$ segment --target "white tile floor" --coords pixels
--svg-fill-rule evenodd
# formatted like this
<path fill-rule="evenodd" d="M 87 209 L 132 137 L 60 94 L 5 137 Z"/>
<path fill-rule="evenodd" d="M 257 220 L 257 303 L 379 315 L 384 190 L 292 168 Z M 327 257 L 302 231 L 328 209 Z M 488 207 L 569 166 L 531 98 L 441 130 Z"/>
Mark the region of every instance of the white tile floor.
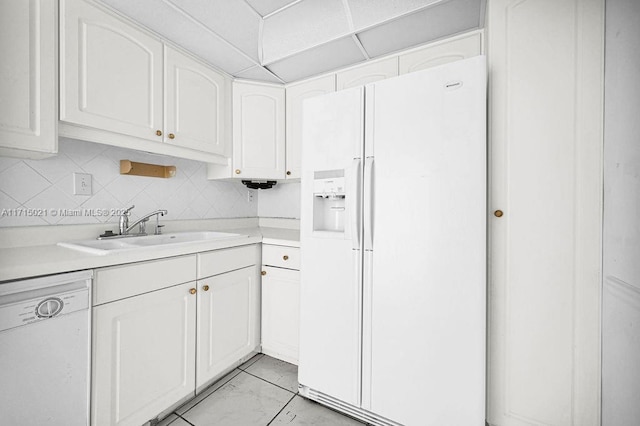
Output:
<path fill-rule="evenodd" d="M 297 366 L 263 355 L 259 354 L 225 376 L 192 400 L 183 405 L 161 422 L 158 426 L 264 426 L 273 425 L 360 426 L 364 424 L 313 402 L 307 400 L 297 395 Z"/>

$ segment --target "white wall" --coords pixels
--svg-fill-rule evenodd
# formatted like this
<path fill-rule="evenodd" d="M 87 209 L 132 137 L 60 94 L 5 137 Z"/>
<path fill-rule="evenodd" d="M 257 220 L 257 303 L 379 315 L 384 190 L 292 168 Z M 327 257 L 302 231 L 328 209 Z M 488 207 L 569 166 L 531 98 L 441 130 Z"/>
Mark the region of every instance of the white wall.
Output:
<path fill-rule="evenodd" d="M 640 0 L 607 0 L 606 5 L 605 117 L 605 153 L 604 230 L 603 337 L 603 393 L 602 426 L 640 425 L 640 148 Z"/>
<path fill-rule="evenodd" d="M 45 160 L 22 160 L 4 157 L 0 157 L 0 227 L 38 225 L 94 223 L 117 221 L 117 217 L 77 216 L 60 216 L 60 209 L 75 210 L 83 213 L 89 209 L 101 209 L 122 208 L 135 204 L 136 208 L 132 212 L 132 219 L 160 208 L 169 210 L 165 220 L 202 219 L 240 217 L 256 217 L 258 210 L 257 196 L 251 203 L 247 199 L 247 188 L 239 182 L 209 181 L 206 177 L 206 167 L 204 163 L 156 155 L 87 142 L 74 141 L 60 138 L 58 155 Z M 168 179 L 119 175 L 119 163 L 121 159 L 150 163 L 177 166 L 177 175 Z M 93 196 L 73 196 L 73 179 L 71 175 L 75 172 L 92 174 Z M 10 215 L 15 209 L 42 209 L 48 213 L 46 217 Z M 58 213 L 54 217 L 52 211 Z"/>
<path fill-rule="evenodd" d="M 288 183 L 278 184 L 271 189 L 259 191 L 258 216 L 263 217 L 293 218 L 300 219 L 300 182 L 297 183 Z"/>

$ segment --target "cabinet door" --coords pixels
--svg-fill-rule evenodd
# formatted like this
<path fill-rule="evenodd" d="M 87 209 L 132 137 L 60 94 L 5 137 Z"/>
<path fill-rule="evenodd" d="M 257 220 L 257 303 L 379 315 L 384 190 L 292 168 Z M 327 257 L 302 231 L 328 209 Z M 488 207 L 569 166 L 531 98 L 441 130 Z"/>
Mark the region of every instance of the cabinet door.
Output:
<path fill-rule="evenodd" d="M 285 92 L 284 87 L 270 86 L 240 82 L 233 83 L 233 175 L 238 178 L 245 179 L 283 179 L 285 175 Z"/>
<path fill-rule="evenodd" d="M 337 82 L 337 90 L 341 90 L 364 85 L 388 78 L 398 76 L 398 57 L 393 57 L 388 59 L 372 63 L 368 63 L 336 74 Z"/>
<path fill-rule="evenodd" d="M 263 266 L 262 287 L 262 350 L 265 354 L 296 364 L 298 363 L 299 332 L 299 297 L 300 271 Z"/>
<path fill-rule="evenodd" d="M 197 353 L 197 375 L 196 386 L 200 388 L 232 366 L 240 359 L 258 348 L 260 339 L 259 332 L 259 320 L 260 296 L 258 266 L 249 267 L 226 273 L 198 281 L 198 301 L 197 322 L 198 326 Z"/>
<path fill-rule="evenodd" d="M 457 39 L 440 43 L 430 46 L 405 54 L 399 56 L 399 74 L 404 74 L 425 69 L 455 61 L 480 55 L 482 52 L 482 38 L 481 33 L 477 32 Z"/>
<path fill-rule="evenodd" d="M 40 152 L 51 154 L 57 152 L 57 136 L 56 132 L 57 118 L 56 98 L 57 94 L 57 13 L 56 2 L 49 0 L 36 0 L 32 1 L 14 0 L 0 2 L 0 47 L 3 57 L 0 69 L 0 155 L 16 155 L 28 157 L 38 157 Z"/>
<path fill-rule="evenodd" d="M 301 161 L 302 133 L 303 101 L 312 97 L 334 92 L 336 88 L 335 75 L 330 75 L 316 79 L 292 86 L 286 88 L 286 179 L 300 179 Z"/>
<path fill-rule="evenodd" d="M 139 425 L 154 417 L 171 405 L 194 393 L 195 375 L 195 319 L 196 296 L 190 293 L 190 289 L 196 285 L 192 282 L 98 306 L 93 309 L 93 340 L 92 425 Z"/>
<path fill-rule="evenodd" d="M 490 92 L 490 162 L 489 279 L 488 422 L 492 425 L 571 425 L 600 425 L 600 359 L 602 159 L 603 0 L 496 0 L 487 3 Z"/>
<path fill-rule="evenodd" d="M 169 47 L 165 47 L 165 125 L 164 138 L 165 142 L 179 146 L 221 155 L 225 155 L 225 133 L 228 97 L 230 93 L 230 80 L 183 54 Z"/>
<path fill-rule="evenodd" d="M 99 8 L 80 0 L 61 0 L 61 59 L 60 120 L 152 140 L 163 140 L 155 133 L 162 130 L 162 60 L 163 50 L 161 42 L 130 26 Z"/>

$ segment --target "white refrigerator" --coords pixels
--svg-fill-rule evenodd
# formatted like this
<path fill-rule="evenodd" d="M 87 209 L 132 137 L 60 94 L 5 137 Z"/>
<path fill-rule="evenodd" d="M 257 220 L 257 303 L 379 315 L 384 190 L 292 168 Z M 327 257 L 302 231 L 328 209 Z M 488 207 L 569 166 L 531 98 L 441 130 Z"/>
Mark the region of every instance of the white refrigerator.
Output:
<path fill-rule="evenodd" d="M 368 422 L 381 425 L 485 425 L 486 256 L 486 63 L 483 55 L 356 88 L 309 99 L 304 103 L 301 192 L 301 288 L 299 380 L 302 395 Z"/>

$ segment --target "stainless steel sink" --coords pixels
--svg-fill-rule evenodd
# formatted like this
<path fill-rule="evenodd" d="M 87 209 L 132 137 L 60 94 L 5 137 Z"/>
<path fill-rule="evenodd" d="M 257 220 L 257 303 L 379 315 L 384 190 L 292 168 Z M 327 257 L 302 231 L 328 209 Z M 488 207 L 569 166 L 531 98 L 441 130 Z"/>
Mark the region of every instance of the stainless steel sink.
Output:
<path fill-rule="evenodd" d="M 66 242 L 58 242 L 58 246 L 64 247 L 93 254 L 102 255 L 124 251 L 148 248 L 158 248 L 170 246 L 183 245 L 199 242 L 220 240 L 241 237 L 248 237 L 248 235 L 211 231 L 196 231 L 192 232 L 185 232 L 171 233 L 159 235 L 116 237 L 99 240 L 95 239 Z"/>

